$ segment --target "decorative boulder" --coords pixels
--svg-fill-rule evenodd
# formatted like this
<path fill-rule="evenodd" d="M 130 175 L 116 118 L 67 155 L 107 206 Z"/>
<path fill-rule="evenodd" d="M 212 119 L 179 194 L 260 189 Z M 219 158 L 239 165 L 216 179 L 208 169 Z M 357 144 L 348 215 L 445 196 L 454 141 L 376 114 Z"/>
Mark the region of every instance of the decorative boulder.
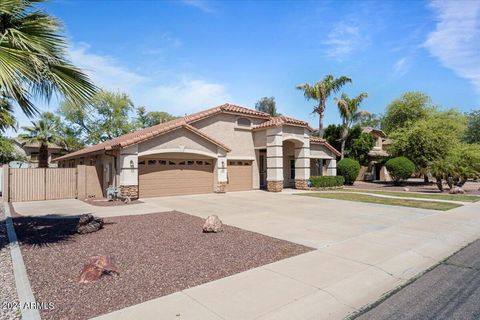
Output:
<path fill-rule="evenodd" d="M 97 280 L 104 274 L 115 275 L 119 274 L 113 263 L 113 259 L 108 256 L 100 255 L 92 258 L 90 262 L 84 266 L 79 275 L 77 279 L 78 283 L 85 283 L 92 282 Z"/>
<path fill-rule="evenodd" d="M 449 193 L 452 194 L 465 194 L 465 192 L 462 188 L 458 187 L 452 187 L 454 188 L 450 189 Z"/>
<path fill-rule="evenodd" d="M 409 192 L 410 190 L 410 189 L 406 187 L 402 189 L 406 192 Z"/>
<path fill-rule="evenodd" d="M 220 232 L 223 230 L 223 226 L 222 222 L 217 215 L 211 215 L 209 216 L 208 216 L 203 227 L 203 232 L 206 233 L 215 233 Z"/>
<path fill-rule="evenodd" d="M 84 234 L 94 232 L 99 230 L 103 228 L 104 222 L 102 218 L 96 218 L 91 214 L 84 214 L 80 216 L 76 229 L 79 234 Z"/>

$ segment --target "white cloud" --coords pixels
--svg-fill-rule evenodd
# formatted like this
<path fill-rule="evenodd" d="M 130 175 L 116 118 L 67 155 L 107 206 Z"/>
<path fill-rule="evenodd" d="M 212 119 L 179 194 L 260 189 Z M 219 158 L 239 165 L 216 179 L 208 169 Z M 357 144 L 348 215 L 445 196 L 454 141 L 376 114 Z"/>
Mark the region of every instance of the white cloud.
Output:
<path fill-rule="evenodd" d="M 203 80 L 185 78 L 179 82 L 154 87 L 151 91 L 147 92 L 145 98 L 150 101 L 154 101 L 160 107 L 172 113 L 181 115 L 198 111 L 201 109 L 221 104 L 231 100 L 224 86 L 220 84 L 207 82 Z"/>
<path fill-rule="evenodd" d="M 410 62 L 408 58 L 407 57 L 403 57 L 396 61 L 396 62 L 393 67 L 393 76 L 398 78 L 402 77 L 409 71 L 410 67 Z"/>
<path fill-rule="evenodd" d="M 181 0 L 181 4 L 182 3 L 185 5 L 193 7 L 199 9 L 204 12 L 209 13 L 213 12 L 213 9 L 207 1 L 203 0 Z"/>
<path fill-rule="evenodd" d="M 88 44 L 82 43 L 81 44 L 72 46 L 69 51 L 70 58 L 74 65 L 85 71 L 96 85 L 105 89 L 112 90 L 129 91 L 146 80 L 143 76 L 129 70 L 118 63 L 114 58 L 95 54 L 88 52 L 90 48 Z"/>
<path fill-rule="evenodd" d="M 173 76 L 161 72 L 159 76 L 150 76 L 133 71 L 113 58 L 90 52 L 88 44 L 74 45 L 70 51 L 71 60 L 74 64 L 84 70 L 91 78 L 96 85 L 103 89 L 126 92 L 137 105 L 144 105 L 150 110 L 162 110 L 178 115 L 193 112 L 229 101 L 230 97 L 224 85 L 208 81 L 204 79 L 185 74 L 181 74 Z"/>
<path fill-rule="evenodd" d="M 435 57 L 446 67 L 454 71 L 457 75 L 470 81 L 474 86 L 478 93 L 480 93 L 480 1 L 431 1 L 430 6 L 436 14 L 437 21 L 435 30 L 428 35 L 424 45 L 430 52 Z"/>
<path fill-rule="evenodd" d="M 341 21 L 333 28 L 327 36 L 327 40 L 323 42 L 326 45 L 328 50 L 326 54 L 328 57 L 337 59 L 338 60 L 342 60 L 347 57 L 351 55 L 354 51 L 362 50 L 368 45 L 369 41 L 367 37 L 363 35 L 358 25 L 354 25 L 345 21 Z"/>

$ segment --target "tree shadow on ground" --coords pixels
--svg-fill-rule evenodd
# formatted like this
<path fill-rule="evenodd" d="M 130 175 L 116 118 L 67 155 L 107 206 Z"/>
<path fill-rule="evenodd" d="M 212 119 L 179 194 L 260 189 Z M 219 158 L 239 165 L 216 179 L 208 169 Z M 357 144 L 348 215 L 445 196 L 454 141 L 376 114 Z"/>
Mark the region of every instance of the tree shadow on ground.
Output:
<path fill-rule="evenodd" d="M 33 247 L 39 246 L 41 247 L 70 241 L 74 241 L 76 236 L 82 236 L 78 233 L 76 228 L 79 220 L 79 216 L 64 216 L 51 214 L 49 215 L 35 217 L 27 216 L 14 216 L 13 221 L 18 241 L 20 245 L 27 245 Z M 110 224 L 112 223 L 105 223 L 104 226 Z"/>

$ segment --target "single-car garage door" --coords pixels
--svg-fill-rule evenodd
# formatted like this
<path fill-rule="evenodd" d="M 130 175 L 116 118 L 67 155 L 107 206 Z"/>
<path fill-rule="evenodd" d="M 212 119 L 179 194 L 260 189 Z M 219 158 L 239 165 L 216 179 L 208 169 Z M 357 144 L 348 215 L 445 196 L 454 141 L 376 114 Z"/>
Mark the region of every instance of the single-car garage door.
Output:
<path fill-rule="evenodd" d="M 230 160 L 232 161 L 228 161 L 228 165 L 227 170 L 228 178 L 227 191 L 243 191 L 252 189 L 252 161 L 234 161 Z"/>
<path fill-rule="evenodd" d="M 141 159 L 139 162 L 139 193 L 140 197 L 152 197 L 174 195 L 194 194 L 209 193 L 213 192 L 213 161 L 208 159 L 201 160 L 197 159 Z"/>

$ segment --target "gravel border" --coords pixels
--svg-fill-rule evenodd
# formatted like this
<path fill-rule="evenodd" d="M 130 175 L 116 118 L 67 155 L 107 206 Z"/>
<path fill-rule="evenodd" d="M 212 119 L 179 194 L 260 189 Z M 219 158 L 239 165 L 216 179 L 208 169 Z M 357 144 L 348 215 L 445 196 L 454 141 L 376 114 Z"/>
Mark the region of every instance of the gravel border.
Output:
<path fill-rule="evenodd" d="M 21 311 L 19 307 L 19 301 L 15 285 L 15 280 L 13 270 L 13 266 L 10 253 L 9 242 L 5 222 L 5 214 L 0 202 L 0 277 L 1 281 L 0 290 L 0 320 L 17 320 L 21 319 Z"/>
<path fill-rule="evenodd" d="M 133 216 L 105 218 L 105 228 L 92 234 L 79 235 L 74 232 L 77 219 L 59 219 L 15 216 L 14 222 L 32 288 L 38 302 L 53 303 L 54 309 L 40 310 L 42 319 L 86 319 L 140 303 L 283 259 L 313 250 L 304 246 L 226 225 L 223 232 L 214 234 L 202 233 L 204 219 L 174 211 Z M 75 280 L 83 266 L 91 257 L 99 254 L 111 255 L 120 274 L 118 277 L 104 276 L 97 282 L 79 285 Z"/>

